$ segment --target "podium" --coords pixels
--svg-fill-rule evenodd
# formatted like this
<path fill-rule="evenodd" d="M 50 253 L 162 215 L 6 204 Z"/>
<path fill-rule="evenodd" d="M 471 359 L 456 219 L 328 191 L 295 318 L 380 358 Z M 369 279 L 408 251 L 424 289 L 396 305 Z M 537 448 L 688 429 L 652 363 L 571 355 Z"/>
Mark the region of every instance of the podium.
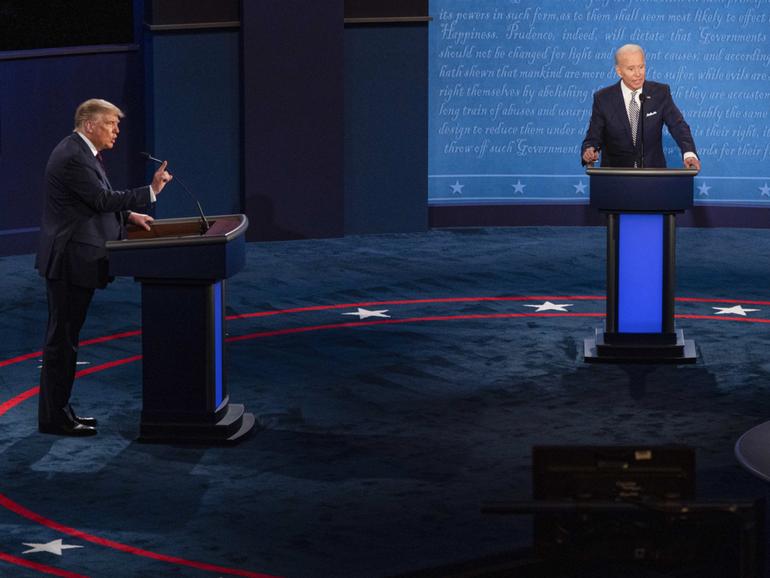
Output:
<path fill-rule="evenodd" d="M 586 362 L 694 363 L 697 359 L 693 340 L 684 340 L 683 330 L 677 330 L 674 323 L 676 215 L 692 207 L 695 169 L 625 168 L 589 168 L 591 196 L 590 206 L 607 214 L 607 294 L 605 327 L 596 329 L 595 336 L 584 340 L 584 358 Z"/>
<path fill-rule="evenodd" d="M 245 263 L 245 233 L 249 222 L 244 215 L 209 216 L 210 229 L 202 234 L 200 218 L 163 219 L 154 221 L 151 231 L 130 227 L 127 239 L 107 242 L 111 276 L 133 276 L 141 284 L 143 400 L 139 440 L 147 442 L 235 443 L 251 431 L 255 423 L 254 415 L 246 413 L 243 405 L 230 403 L 225 376 L 224 316 L 225 304 L 224 282 L 242 269 Z"/>

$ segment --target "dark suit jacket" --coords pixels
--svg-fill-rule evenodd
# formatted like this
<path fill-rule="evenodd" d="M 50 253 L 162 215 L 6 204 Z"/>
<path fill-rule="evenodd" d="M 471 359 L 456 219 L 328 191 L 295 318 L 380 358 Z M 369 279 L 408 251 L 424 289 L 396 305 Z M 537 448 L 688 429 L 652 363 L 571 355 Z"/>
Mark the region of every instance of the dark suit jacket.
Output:
<path fill-rule="evenodd" d="M 586 148 L 591 147 L 601 150 L 601 167 L 633 167 L 635 160 L 639 158 L 639 147 L 642 139 L 637 139 L 637 146 L 633 144 L 630 124 L 619 82 L 594 93 L 592 114 L 587 132 L 581 148 L 581 157 Z M 645 81 L 641 93 L 651 98 L 645 100 L 642 111 L 644 127 L 644 167 L 666 167 L 662 141 L 662 130 L 664 123 L 683 153 L 688 152 L 697 153 L 690 129 L 672 98 L 669 86 L 661 83 Z"/>
<path fill-rule="evenodd" d="M 102 288 L 109 282 L 107 256 L 105 244 L 107 240 L 117 240 L 123 236 L 123 211 L 140 209 L 152 203 L 149 186 L 123 191 L 113 191 L 101 166 L 87 145 L 77 133 L 72 133 L 61 141 L 51 153 L 45 172 L 46 192 L 41 227 L 39 247 L 35 264 L 41 275 L 49 279 L 64 279 L 75 285 L 90 288 Z"/>

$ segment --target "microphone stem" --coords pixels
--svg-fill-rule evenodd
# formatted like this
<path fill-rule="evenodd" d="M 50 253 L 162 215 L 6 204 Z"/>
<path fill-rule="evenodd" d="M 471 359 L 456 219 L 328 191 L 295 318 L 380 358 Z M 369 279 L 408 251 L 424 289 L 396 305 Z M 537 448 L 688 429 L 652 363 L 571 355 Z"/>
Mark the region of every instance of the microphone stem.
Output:
<path fill-rule="evenodd" d="M 210 228 L 210 224 L 206 218 L 199 202 L 190 191 L 178 177 L 174 177 L 174 178 L 190 198 L 196 205 L 199 212 L 201 235 L 205 234 Z M 144 152 L 140 154 L 148 159 L 160 164 L 164 162 L 148 153 Z"/>
<path fill-rule="evenodd" d="M 210 228 L 210 225 L 205 216 L 201 206 L 199 202 L 192 194 L 182 181 L 175 177 L 174 176 L 174 180 L 178 181 L 178 183 L 193 201 L 196 205 L 198 209 L 201 225 L 201 234 L 205 234 Z"/>

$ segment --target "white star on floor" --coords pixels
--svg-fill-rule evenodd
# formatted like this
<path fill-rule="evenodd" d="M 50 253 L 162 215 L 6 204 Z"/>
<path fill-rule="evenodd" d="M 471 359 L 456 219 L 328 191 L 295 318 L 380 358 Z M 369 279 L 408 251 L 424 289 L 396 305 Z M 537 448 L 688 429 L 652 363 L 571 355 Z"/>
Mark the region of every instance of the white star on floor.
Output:
<path fill-rule="evenodd" d="M 517 179 L 517 183 L 512 185 L 511 185 L 514 189 L 514 194 L 523 194 L 525 185 L 521 183 L 520 179 Z"/>
<path fill-rule="evenodd" d="M 761 196 L 766 196 L 770 197 L 770 188 L 767 183 L 764 183 L 762 187 L 758 187 L 761 193 Z"/>
<path fill-rule="evenodd" d="M 582 181 L 578 184 L 573 186 L 575 189 L 575 194 L 581 194 L 581 195 L 586 193 L 586 184 Z"/>
<path fill-rule="evenodd" d="M 555 304 L 549 301 L 545 301 L 543 304 L 537 305 L 523 305 L 526 307 L 536 308 L 535 312 L 550 311 L 556 311 L 567 312 L 566 307 L 570 307 L 574 304 Z"/>
<path fill-rule="evenodd" d="M 64 545 L 62 539 L 58 539 L 47 543 L 23 543 L 23 545 L 32 547 L 31 549 L 24 551 L 23 554 L 28 554 L 32 553 L 45 552 L 54 554 L 60 556 L 62 555 L 62 551 L 66 549 L 83 548 L 83 546 L 75 545 Z"/>
<path fill-rule="evenodd" d="M 91 363 L 92 362 L 84 361 L 78 361 L 77 360 L 76 365 L 90 365 Z M 39 366 L 38 364 L 38 369 L 41 369 L 42 367 L 42 359 L 40 359 L 37 361 L 41 364 Z"/>
<path fill-rule="evenodd" d="M 744 316 L 749 312 L 753 312 L 760 311 L 760 309 L 746 309 L 741 306 L 743 305 L 738 305 L 731 307 L 711 307 L 717 311 L 715 315 L 729 314 L 733 314 L 737 315 Z"/>
<path fill-rule="evenodd" d="M 451 194 L 454 195 L 462 195 L 462 189 L 463 189 L 465 185 L 460 184 L 458 179 L 457 181 L 456 179 L 456 183 L 452 185 L 450 185 L 451 189 Z"/>
<path fill-rule="evenodd" d="M 388 310 L 378 310 L 374 311 L 358 307 L 356 312 L 346 312 L 342 315 L 356 315 L 361 320 L 371 317 L 391 318 L 386 314 Z"/>
<path fill-rule="evenodd" d="M 698 187 L 699 194 L 702 196 L 709 196 L 709 191 L 712 187 L 707 185 L 706 183 L 701 183 Z"/>

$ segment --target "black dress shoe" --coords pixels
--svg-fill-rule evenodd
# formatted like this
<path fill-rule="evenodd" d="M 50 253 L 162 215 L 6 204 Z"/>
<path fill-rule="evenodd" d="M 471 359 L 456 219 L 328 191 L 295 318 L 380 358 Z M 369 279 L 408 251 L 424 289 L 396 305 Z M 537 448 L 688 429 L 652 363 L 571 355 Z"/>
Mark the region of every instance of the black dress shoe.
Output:
<path fill-rule="evenodd" d="M 83 417 L 79 416 L 75 413 L 74 408 L 70 405 L 68 405 L 65 410 L 69 417 L 75 422 L 85 426 L 94 427 L 98 425 L 97 419 L 92 417 Z"/>
<path fill-rule="evenodd" d="M 74 419 L 78 423 L 85 426 L 92 427 L 97 427 L 98 423 L 97 419 L 93 417 L 83 417 L 75 415 Z"/>
<path fill-rule="evenodd" d="M 39 432 L 58 435 L 78 437 L 92 436 L 97 434 L 96 428 L 78 423 L 63 422 L 57 423 L 41 423 L 39 425 Z"/>

